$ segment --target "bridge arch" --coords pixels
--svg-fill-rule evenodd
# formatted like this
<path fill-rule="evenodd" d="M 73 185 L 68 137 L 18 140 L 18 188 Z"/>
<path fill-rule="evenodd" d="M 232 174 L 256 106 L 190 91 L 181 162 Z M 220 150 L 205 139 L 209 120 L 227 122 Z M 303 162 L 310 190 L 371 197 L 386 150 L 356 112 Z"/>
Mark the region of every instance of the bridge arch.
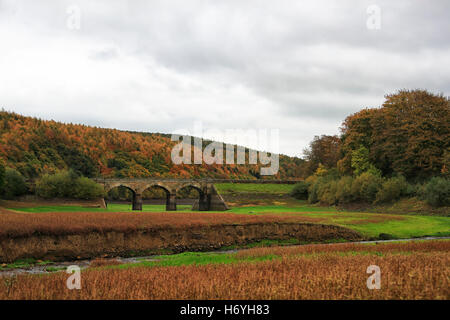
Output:
<path fill-rule="evenodd" d="M 198 183 L 183 183 L 178 186 L 176 190 L 176 194 L 180 194 L 182 189 L 193 189 L 197 191 L 198 193 L 198 198 L 194 203 L 192 207 L 192 210 L 204 211 L 209 210 L 209 200 L 208 196 L 207 187 L 202 185 Z"/>
<path fill-rule="evenodd" d="M 173 189 L 166 185 L 162 183 L 154 182 L 156 183 L 152 183 L 146 184 L 144 185 L 139 188 L 139 192 L 141 195 L 147 190 L 152 188 L 156 188 L 160 189 L 164 191 L 166 195 L 166 211 L 176 211 L 176 193 Z"/>
<path fill-rule="evenodd" d="M 132 200 L 131 198 L 132 204 L 132 210 L 142 210 L 142 200 L 136 189 L 129 185 L 125 183 L 112 183 L 114 184 L 109 184 L 104 186 L 104 189 L 106 193 L 108 193 L 113 190 L 117 188 L 124 188 L 130 191 L 132 195 Z"/>
<path fill-rule="evenodd" d="M 122 187 L 124 187 L 128 189 L 134 193 L 137 193 L 137 190 L 131 185 L 126 183 L 120 182 L 117 182 L 113 183 L 109 183 L 104 185 L 104 188 L 105 192 L 108 192 L 115 188 Z"/>

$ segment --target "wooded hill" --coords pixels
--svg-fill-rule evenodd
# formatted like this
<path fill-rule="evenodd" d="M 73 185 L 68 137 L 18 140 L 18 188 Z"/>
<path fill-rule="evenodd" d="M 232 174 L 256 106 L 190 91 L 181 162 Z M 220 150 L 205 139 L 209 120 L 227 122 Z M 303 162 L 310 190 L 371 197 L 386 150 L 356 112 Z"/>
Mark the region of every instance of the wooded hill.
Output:
<path fill-rule="evenodd" d="M 201 178 L 206 177 L 228 179 L 255 179 L 260 177 L 260 164 L 254 165 L 205 165 L 174 165 L 171 160 L 171 151 L 176 142 L 172 142 L 168 134 L 130 132 L 112 129 L 107 129 L 77 124 L 67 124 L 59 122 L 43 120 L 5 111 L 0 111 L 0 158 L 4 161 L 6 166 L 17 169 L 26 179 L 34 179 L 46 173 L 52 173 L 62 169 L 71 169 L 80 174 L 87 177 L 156 177 Z M 305 163 L 303 159 L 280 155 L 280 169 L 277 175 L 265 177 L 271 179 L 294 179 L 300 177 L 301 164 Z"/>

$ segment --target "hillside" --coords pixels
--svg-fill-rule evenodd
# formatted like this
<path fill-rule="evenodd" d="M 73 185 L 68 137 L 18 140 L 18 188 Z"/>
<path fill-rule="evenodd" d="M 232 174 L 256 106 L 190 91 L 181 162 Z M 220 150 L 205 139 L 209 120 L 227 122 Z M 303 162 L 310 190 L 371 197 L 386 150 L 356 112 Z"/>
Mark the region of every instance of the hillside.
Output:
<path fill-rule="evenodd" d="M 166 134 L 130 132 L 111 129 L 107 129 L 77 124 L 68 124 L 23 116 L 15 113 L 0 111 L 0 158 L 4 160 L 7 166 L 19 170 L 27 179 L 33 179 L 45 173 L 54 172 L 59 169 L 72 169 L 88 177 L 159 177 L 196 178 L 204 177 L 234 179 L 255 179 L 259 177 L 260 165 L 205 165 L 174 165 L 171 160 L 171 149 L 177 142 L 170 141 L 170 136 Z M 277 175 L 266 178 L 286 179 L 299 178 L 303 159 L 280 155 L 280 169 Z"/>

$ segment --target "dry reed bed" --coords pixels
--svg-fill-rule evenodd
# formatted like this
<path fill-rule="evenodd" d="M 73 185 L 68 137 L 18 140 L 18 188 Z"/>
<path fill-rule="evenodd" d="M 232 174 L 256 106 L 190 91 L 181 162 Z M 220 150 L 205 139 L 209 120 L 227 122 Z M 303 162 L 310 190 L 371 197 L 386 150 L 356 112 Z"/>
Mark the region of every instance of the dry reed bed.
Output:
<path fill-rule="evenodd" d="M 313 223 L 323 221 L 319 218 L 292 216 L 266 215 L 247 215 L 228 213 L 178 213 L 156 212 L 122 213 L 84 212 L 60 212 L 56 213 L 6 213 L 0 214 L 0 239 L 24 237 L 34 235 L 52 235 L 85 234 L 93 232 L 105 233 L 112 231 L 123 233 L 130 233 L 141 230 L 145 230 L 163 227 L 182 228 L 201 226 L 229 224 L 243 224 L 281 222 Z"/>
<path fill-rule="evenodd" d="M 297 251 L 290 248 L 269 248 L 267 252 L 286 254 L 279 260 L 251 263 L 243 263 L 224 265 L 214 265 L 170 267 L 163 267 L 119 269 L 95 269 L 82 272 L 82 290 L 68 290 L 65 286 L 68 275 L 63 273 L 41 276 L 26 275 L 0 282 L 0 299 L 450 299 L 449 283 L 450 269 L 449 242 L 437 242 L 408 244 L 387 244 L 372 246 L 386 253 L 386 256 L 368 255 L 354 255 L 340 256 L 332 253 L 370 249 L 371 246 L 354 244 L 321 246 L 305 246 Z M 373 263 L 381 268 L 381 290 L 369 290 L 366 286 L 367 277 L 366 268 Z M 304 251 L 309 253 L 314 248 L 331 254 L 304 257 L 288 255 Z M 411 254 L 404 255 L 388 253 L 393 250 L 403 251 L 408 250 Z M 257 253 L 259 249 L 250 249 L 242 253 Z"/>
<path fill-rule="evenodd" d="M 254 257 L 265 256 L 271 254 L 284 257 L 288 256 L 333 253 L 355 252 L 359 252 L 391 254 L 406 252 L 413 253 L 424 252 L 422 253 L 442 252 L 450 254 L 450 240 L 418 240 L 416 241 L 404 241 L 369 243 L 364 243 L 360 244 L 356 243 L 315 244 L 313 245 L 291 246 L 285 247 L 264 247 L 254 248 L 240 251 L 236 254 L 238 258 Z"/>

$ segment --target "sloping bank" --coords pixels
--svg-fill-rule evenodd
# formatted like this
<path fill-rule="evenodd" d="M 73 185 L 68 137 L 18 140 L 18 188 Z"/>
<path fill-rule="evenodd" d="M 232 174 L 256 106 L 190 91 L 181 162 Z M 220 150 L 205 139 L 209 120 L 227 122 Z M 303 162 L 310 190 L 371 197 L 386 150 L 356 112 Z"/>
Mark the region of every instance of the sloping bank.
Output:
<path fill-rule="evenodd" d="M 350 241 L 362 240 L 363 238 L 358 232 L 342 227 L 330 225 L 303 223 L 261 222 L 263 223 L 235 224 L 223 224 L 204 226 L 195 226 L 188 228 L 180 228 L 167 226 L 136 231 L 129 233 L 111 231 L 103 233 L 99 232 L 93 232 L 85 234 L 47 235 L 33 235 L 11 238 L 0 239 L 0 262 L 12 262 L 19 259 L 30 258 L 57 261 L 76 259 L 86 259 L 105 255 L 114 256 L 122 256 L 156 254 L 164 252 L 203 251 L 209 251 L 232 245 L 242 245 L 266 239 L 275 240 L 285 240 L 294 238 L 300 241 L 309 242 L 317 242 L 344 239 Z"/>

